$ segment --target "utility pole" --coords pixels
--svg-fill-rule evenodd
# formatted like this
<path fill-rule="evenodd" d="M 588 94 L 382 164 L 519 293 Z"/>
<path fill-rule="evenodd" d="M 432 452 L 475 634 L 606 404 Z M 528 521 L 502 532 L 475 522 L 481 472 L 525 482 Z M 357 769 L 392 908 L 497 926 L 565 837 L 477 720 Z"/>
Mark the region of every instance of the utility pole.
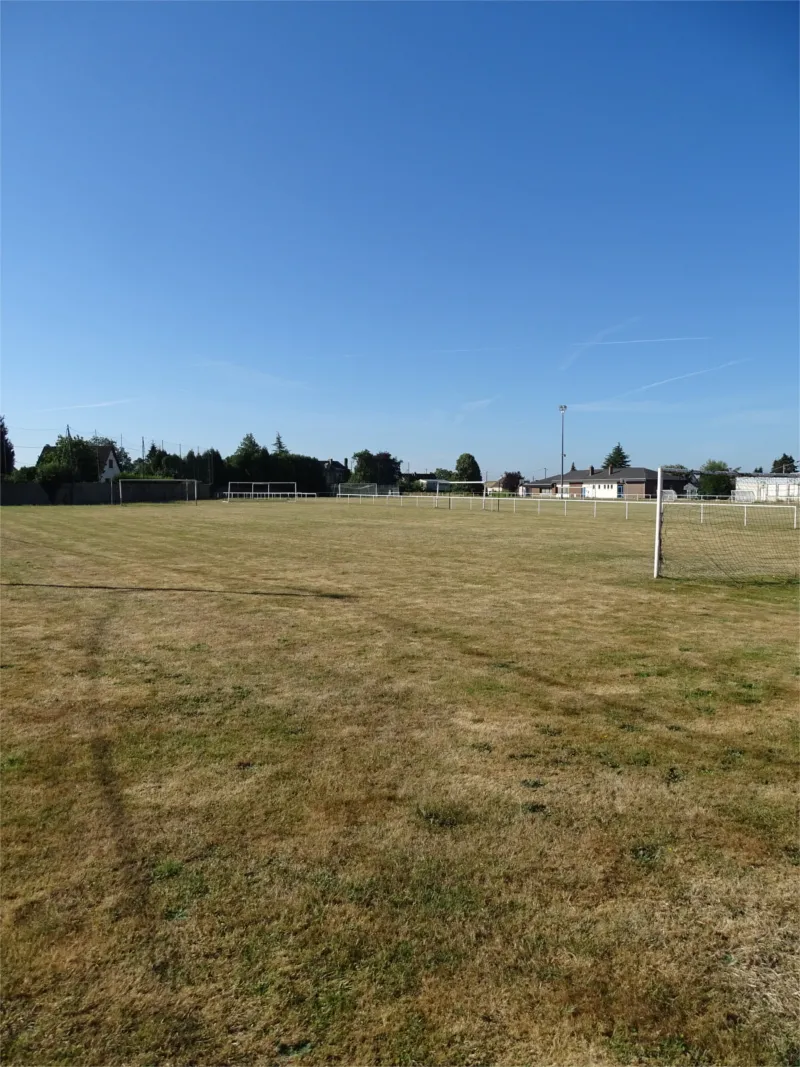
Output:
<path fill-rule="evenodd" d="M 561 467 L 560 490 L 560 496 L 563 500 L 564 492 L 564 460 L 565 456 L 564 447 L 564 431 L 565 413 L 567 409 L 567 405 L 560 405 L 559 410 L 561 414 Z"/>

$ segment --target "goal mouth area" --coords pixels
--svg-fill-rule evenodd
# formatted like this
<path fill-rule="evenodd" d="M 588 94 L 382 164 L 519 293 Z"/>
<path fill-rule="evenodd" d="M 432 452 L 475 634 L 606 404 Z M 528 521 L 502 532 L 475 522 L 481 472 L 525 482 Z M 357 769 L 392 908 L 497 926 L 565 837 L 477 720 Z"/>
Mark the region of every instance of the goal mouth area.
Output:
<path fill-rule="evenodd" d="M 800 475 L 794 472 L 784 474 L 744 473 L 739 470 L 662 467 L 658 469 L 653 577 L 683 580 L 768 584 L 796 584 L 800 579 L 800 530 L 797 523 L 800 506 Z"/>

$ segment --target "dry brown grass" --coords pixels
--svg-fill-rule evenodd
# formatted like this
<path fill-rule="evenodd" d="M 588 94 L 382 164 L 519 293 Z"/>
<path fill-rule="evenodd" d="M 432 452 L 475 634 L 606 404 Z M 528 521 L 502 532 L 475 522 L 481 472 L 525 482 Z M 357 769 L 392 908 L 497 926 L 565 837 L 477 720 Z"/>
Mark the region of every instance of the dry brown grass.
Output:
<path fill-rule="evenodd" d="M 3 582 L 3 636 L 3 928 L 4 1060 L 21 1063 L 695 1064 L 791 1064 L 798 1058 L 793 914 L 799 856 L 791 807 L 796 753 L 796 596 L 792 589 L 651 581 L 651 526 L 644 508 L 635 520 L 431 511 L 323 503 L 3 509 Z"/>

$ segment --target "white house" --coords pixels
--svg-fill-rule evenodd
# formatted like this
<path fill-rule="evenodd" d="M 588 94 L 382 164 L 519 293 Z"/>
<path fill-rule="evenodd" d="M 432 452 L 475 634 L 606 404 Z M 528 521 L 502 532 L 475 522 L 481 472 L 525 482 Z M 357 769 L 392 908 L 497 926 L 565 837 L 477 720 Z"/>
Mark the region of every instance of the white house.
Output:
<path fill-rule="evenodd" d="M 97 460 L 99 479 L 100 482 L 107 482 L 112 480 L 120 475 L 120 469 L 117 456 L 114 448 L 107 446 L 97 446 Z"/>
<path fill-rule="evenodd" d="M 736 475 L 735 496 L 739 501 L 748 502 L 778 503 L 783 502 L 800 503 L 800 472 L 789 474 L 764 474 Z"/>

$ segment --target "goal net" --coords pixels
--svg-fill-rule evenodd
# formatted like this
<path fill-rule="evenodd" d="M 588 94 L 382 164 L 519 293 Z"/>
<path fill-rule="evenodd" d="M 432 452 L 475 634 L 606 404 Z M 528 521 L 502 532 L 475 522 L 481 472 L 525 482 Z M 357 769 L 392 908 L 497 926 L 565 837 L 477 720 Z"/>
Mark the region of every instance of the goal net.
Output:
<path fill-rule="evenodd" d="M 446 494 L 481 495 L 485 495 L 487 490 L 488 482 L 481 480 L 437 480 L 435 490 L 437 495 Z"/>
<path fill-rule="evenodd" d="M 342 496 L 377 496 L 379 488 L 378 483 L 362 483 L 347 482 L 341 483 L 337 486 L 337 495 Z"/>
<path fill-rule="evenodd" d="M 116 482 L 119 504 L 146 503 L 186 502 L 197 503 L 198 498 L 197 480 L 191 479 L 126 478 L 119 478 Z"/>
<path fill-rule="evenodd" d="M 296 499 L 298 495 L 296 482 L 281 481 L 269 482 L 229 482 L 225 498 L 228 501 L 235 499 L 246 500 L 287 499 Z"/>
<path fill-rule="evenodd" d="M 703 489 L 725 489 L 724 479 L 702 481 L 704 472 L 697 472 L 700 495 L 692 497 L 679 495 L 669 500 L 663 490 L 663 480 L 668 474 L 660 470 L 657 502 L 654 573 L 656 577 L 750 581 L 797 581 L 800 577 L 800 535 L 797 504 L 764 504 L 738 498 L 734 486 L 736 474 L 731 472 L 727 500 L 722 492 L 704 494 Z"/>

